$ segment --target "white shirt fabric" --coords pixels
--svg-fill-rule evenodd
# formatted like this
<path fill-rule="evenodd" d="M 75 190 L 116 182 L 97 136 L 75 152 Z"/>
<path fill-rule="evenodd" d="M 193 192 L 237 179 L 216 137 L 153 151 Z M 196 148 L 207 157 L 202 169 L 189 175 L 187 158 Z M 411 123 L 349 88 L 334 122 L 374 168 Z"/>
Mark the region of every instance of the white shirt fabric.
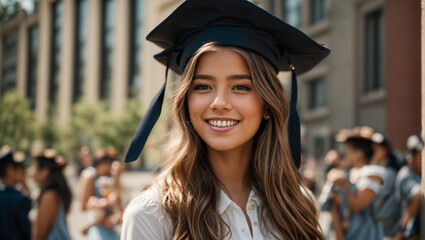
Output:
<path fill-rule="evenodd" d="M 172 239 L 172 226 L 171 221 L 167 215 L 161 208 L 161 195 L 157 188 L 151 188 L 140 195 L 131 201 L 124 213 L 121 235 L 121 240 L 165 240 Z M 220 197 L 217 210 L 225 222 L 229 225 L 231 232 L 226 239 L 237 240 L 246 240 L 250 239 L 259 240 L 273 239 L 264 228 L 261 232 L 261 225 L 260 212 L 261 200 L 255 191 L 251 190 L 248 200 L 246 208 L 247 213 L 251 222 L 252 230 L 252 236 L 246 219 L 240 207 L 235 203 L 220 189 Z"/>

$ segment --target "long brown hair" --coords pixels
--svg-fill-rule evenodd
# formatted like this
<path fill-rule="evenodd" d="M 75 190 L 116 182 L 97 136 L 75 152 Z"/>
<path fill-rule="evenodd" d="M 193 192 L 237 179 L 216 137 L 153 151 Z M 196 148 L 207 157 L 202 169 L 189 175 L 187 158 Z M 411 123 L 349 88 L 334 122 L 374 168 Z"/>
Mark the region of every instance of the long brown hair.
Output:
<path fill-rule="evenodd" d="M 287 129 L 289 113 L 289 107 L 285 91 L 277 76 L 275 69 L 262 57 L 256 53 L 238 48 L 226 46 L 220 46 L 214 43 L 207 43 L 197 51 L 189 61 L 182 76 L 182 81 L 174 97 L 174 102 L 172 113 L 178 136 L 173 136 L 174 142 L 171 148 L 167 163 L 167 167 L 158 179 L 161 190 L 163 194 L 162 207 L 172 220 L 173 240 L 190 239 L 221 239 L 231 235 L 230 229 L 219 214 L 216 208 L 220 196 L 218 182 L 209 164 L 206 153 L 206 146 L 189 121 L 189 112 L 187 102 L 187 96 L 195 70 L 198 61 L 202 55 L 208 52 L 220 51 L 224 49 L 233 51 L 241 55 L 247 63 L 251 73 L 254 85 L 264 101 L 265 107 L 269 113 L 270 120 L 262 122 L 260 127 L 254 138 L 253 154 L 250 166 L 250 175 L 254 188 L 262 199 L 262 219 L 268 219 L 262 222 L 264 228 L 277 239 L 324 239 L 317 218 L 317 211 L 311 198 L 307 197 L 302 193 L 301 178 L 292 158 L 289 146 Z"/>

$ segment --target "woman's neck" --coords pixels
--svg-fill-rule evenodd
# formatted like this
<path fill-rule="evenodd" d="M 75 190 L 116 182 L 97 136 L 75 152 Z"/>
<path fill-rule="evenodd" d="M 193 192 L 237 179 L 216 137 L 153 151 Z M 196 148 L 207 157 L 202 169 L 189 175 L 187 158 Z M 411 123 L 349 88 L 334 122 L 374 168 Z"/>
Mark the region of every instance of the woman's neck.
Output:
<path fill-rule="evenodd" d="M 232 198 L 238 198 L 238 197 L 248 190 L 248 195 L 251 188 L 250 181 L 249 168 L 251 160 L 252 154 L 252 143 L 243 146 L 239 148 L 228 151 L 216 151 L 213 149 L 208 148 L 208 159 L 210 163 L 212 170 L 217 178 L 220 182 L 221 187 L 234 201 L 238 200 Z"/>

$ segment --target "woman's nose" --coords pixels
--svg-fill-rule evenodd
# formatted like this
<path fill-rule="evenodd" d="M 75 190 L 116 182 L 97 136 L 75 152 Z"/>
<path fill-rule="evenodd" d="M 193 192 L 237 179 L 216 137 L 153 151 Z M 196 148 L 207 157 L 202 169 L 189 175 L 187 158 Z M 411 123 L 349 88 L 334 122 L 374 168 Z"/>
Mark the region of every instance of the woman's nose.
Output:
<path fill-rule="evenodd" d="M 231 105 L 229 99 L 228 93 L 224 90 L 217 90 L 217 91 L 212 101 L 211 106 L 210 104 L 211 109 L 219 111 L 227 111 L 231 109 Z"/>

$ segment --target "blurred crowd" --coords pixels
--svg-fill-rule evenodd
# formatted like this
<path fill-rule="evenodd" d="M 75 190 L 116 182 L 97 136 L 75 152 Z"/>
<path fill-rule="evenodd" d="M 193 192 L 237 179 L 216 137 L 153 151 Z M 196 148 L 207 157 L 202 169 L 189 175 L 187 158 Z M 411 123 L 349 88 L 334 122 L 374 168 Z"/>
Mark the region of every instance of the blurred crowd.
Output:
<path fill-rule="evenodd" d="M 407 152 L 403 155 L 397 154 L 391 146 L 390 140 L 383 134 L 375 131 L 371 128 L 366 126 L 340 130 L 334 139 L 342 144 L 342 149 L 330 149 L 324 159 L 326 180 L 318 200 L 321 211 L 328 211 L 332 219 L 327 238 L 328 240 L 332 236 L 338 240 L 351 239 L 368 240 L 391 239 L 395 240 L 402 239 L 419 239 L 420 229 L 421 179 L 421 153 L 424 143 L 421 135 L 412 135 L 406 141 Z"/>
<path fill-rule="evenodd" d="M 332 219 L 326 239 L 359 239 L 363 240 L 398 239 L 419 239 L 420 227 L 421 181 L 421 152 L 424 146 L 423 138 L 419 135 L 412 135 L 406 141 L 407 150 L 405 154 L 397 154 L 387 137 L 369 127 L 356 127 L 352 129 L 343 129 L 336 135 L 335 140 L 340 143 L 339 148 L 329 150 L 323 159 L 324 168 L 319 168 L 317 163 L 307 162 L 301 169 L 304 181 L 318 195 L 318 204 L 321 211 L 328 212 Z M 46 149 L 26 154 L 4 145 L 0 150 L 0 239 L 71 239 L 66 220 L 73 199 L 72 192 L 63 171 L 67 163 L 66 159 L 58 154 L 54 149 Z M 121 200 L 122 190 L 119 179 L 126 166 L 118 160 L 117 152 L 112 149 L 99 149 L 93 152 L 85 145 L 78 152 L 78 169 L 77 173 L 80 177 L 78 195 L 81 208 L 86 213 L 88 224 L 80 231 L 89 239 L 119 239 L 116 228 L 121 225 L 123 208 Z M 324 171 L 325 182 L 319 193 L 314 180 L 320 171 Z M 27 186 L 27 172 L 38 185 L 39 190 L 35 191 Z"/>
<path fill-rule="evenodd" d="M 0 150 L 0 239 L 32 239 L 36 240 L 45 239 L 51 240 L 56 239 L 66 240 L 71 238 L 66 220 L 72 201 L 72 192 L 63 171 L 67 164 L 66 160 L 53 149 L 45 149 L 41 151 L 32 151 L 27 158 L 23 152 L 13 150 L 8 146 L 3 146 Z M 121 224 L 122 209 L 121 202 L 121 188 L 119 180 L 121 174 L 125 169 L 125 165 L 117 160 L 117 153 L 111 149 L 99 149 L 92 153 L 88 147 L 82 147 L 79 152 L 79 165 L 80 183 L 78 196 L 82 210 L 87 213 L 88 225 L 81 229 L 83 235 L 90 239 L 118 240 L 119 236 L 115 227 Z M 27 172 L 38 185 L 38 190 L 30 189 L 27 184 Z"/>

